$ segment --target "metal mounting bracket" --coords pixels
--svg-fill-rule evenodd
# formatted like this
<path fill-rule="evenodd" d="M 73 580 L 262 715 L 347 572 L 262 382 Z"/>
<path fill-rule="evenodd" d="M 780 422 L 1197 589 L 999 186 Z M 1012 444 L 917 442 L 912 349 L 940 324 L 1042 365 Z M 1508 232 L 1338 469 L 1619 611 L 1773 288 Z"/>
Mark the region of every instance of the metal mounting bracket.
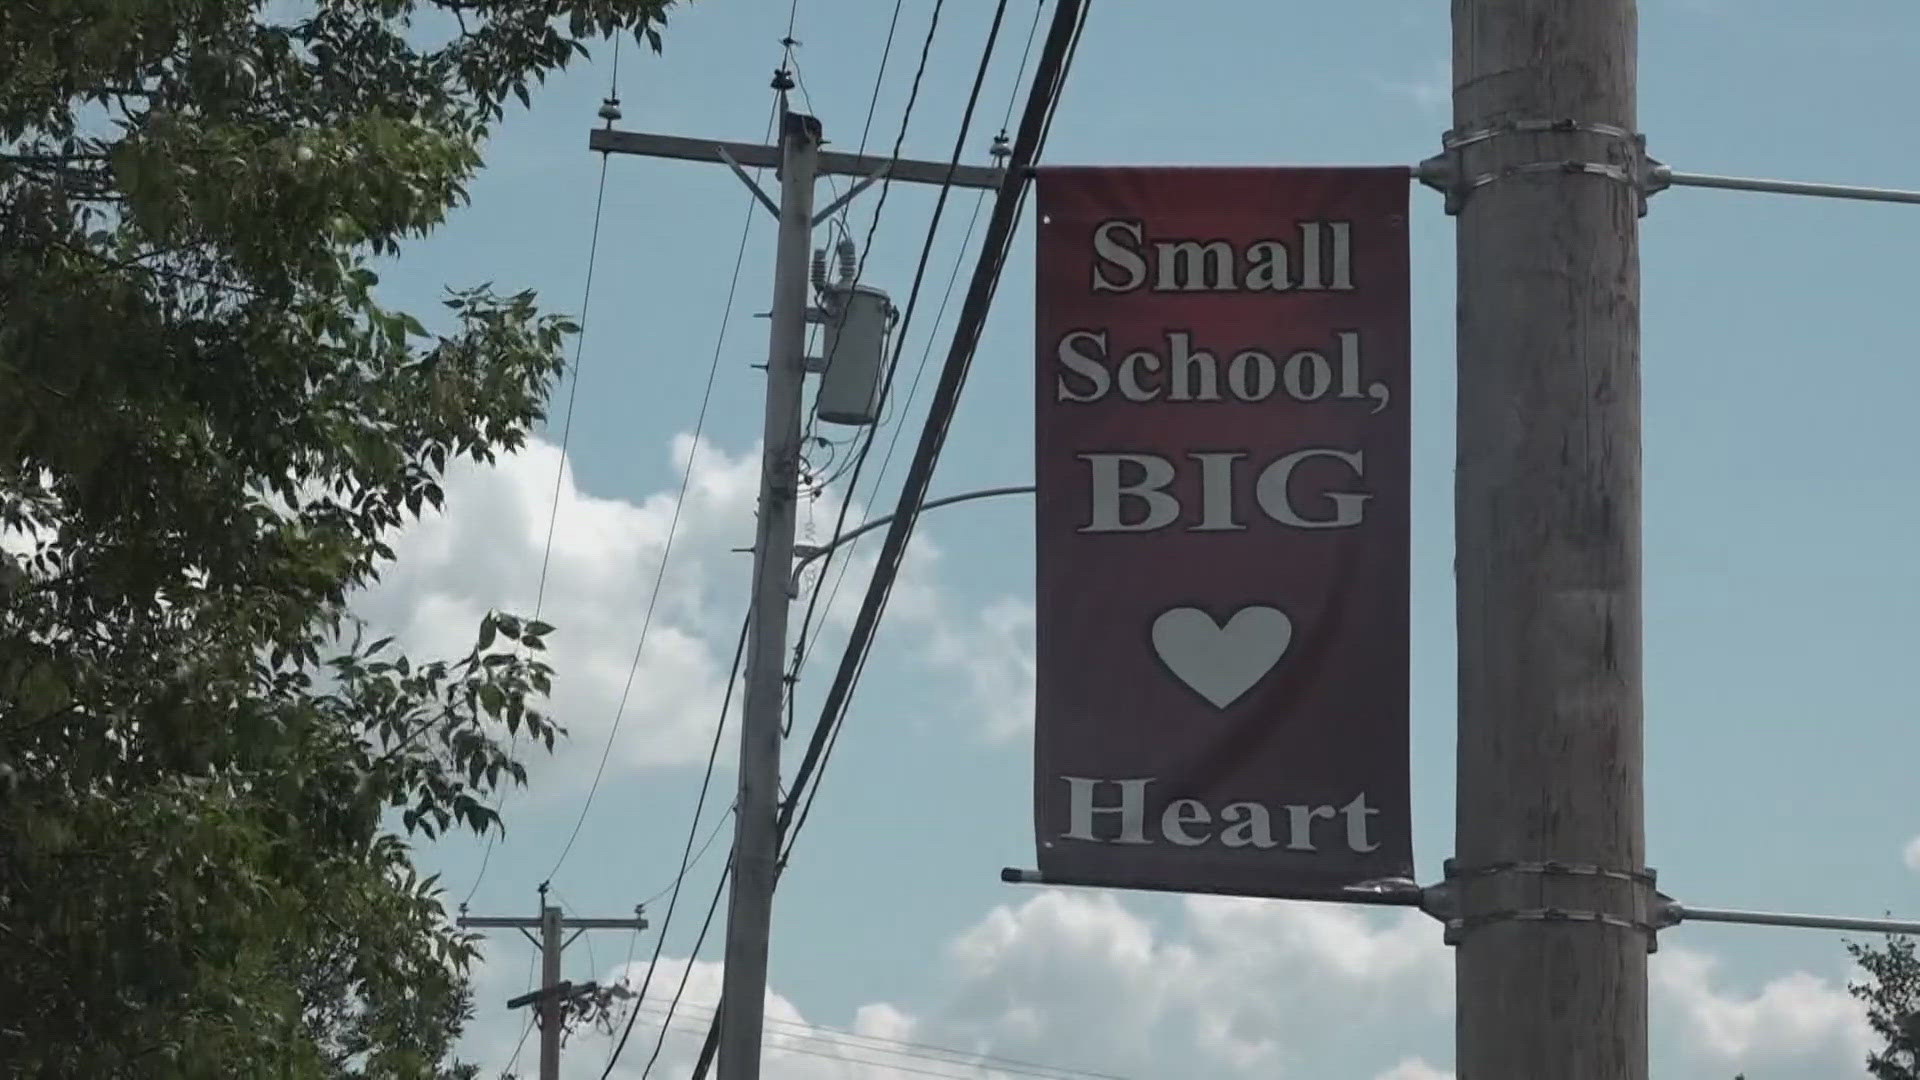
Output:
<path fill-rule="evenodd" d="M 882 179 L 890 172 L 892 162 L 888 162 L 883 164 L 871 174 L 858 181 L 847 191 L 814 215 L 811 223 L 816 227 L 826 222 L 874 183 Z"/>
<path fill-rule="evenodd" d="M 1657 932 L 1679 921 L 1672 915 L 1672 901 L 1653 888 L 1658 876 L 1654 869 L 1618 870 L 1593 864 L 1550 860 L 1511 860 L 1464 868 L 1450 858 L 1444 862 L 1445 881 L 1422 890 L 1422 910 L 1443 922 L 1443 939 L 1447 945 L 1458 945 L 1467 935 L 1484 926 L 1502 922 L 1560 922 L 1605 925 L 1645 934 L 1647 952 L 1657 952 Z M 1512 904 L 1465 914 L 1460 894 L 1463 881 L 1516 875 L 1549 878 L 1577 878 L 1624 883 L 1634 887 L 1636 895 L 1632 906 L 1638 910 L 1631 914 L 1547 904 L 1521 906 Z"/>
<path fill-rule="evenodd" d="M 1638 216 L 1645 216 L 1648 196 L 1668 185 L 1658 174 L 1665 168 L 1645 154 L 1645 136 L 1609 123 L 1568 119 L 1514 119 L 1462 130 L 1451 130 L 1442 135 L 1443 150 L 1415 166 L 1414 175 L 1421 183 L 1444 193 L 1446 214 L 1457 216 L 1477 189 L 1518 176 L 1547 173 L 1594 176 L 1625 185 L 1636 193 Z M 1462 162 L 1466 148 L 1511 135 L 1592 134 L 1626 146 L 1626 162 L 1588 160 L 1575 156 L 1537 159 L 1477 172 L 1469 171 Z"/>
<path fill-rule="evenodd" d="M 715 150 L 718 156 L 749 189 L 757 199 L 777 220 L 780 215 L 780 208 L 775 202 L 743 168 L 724 146 L 716 146 Z"/>

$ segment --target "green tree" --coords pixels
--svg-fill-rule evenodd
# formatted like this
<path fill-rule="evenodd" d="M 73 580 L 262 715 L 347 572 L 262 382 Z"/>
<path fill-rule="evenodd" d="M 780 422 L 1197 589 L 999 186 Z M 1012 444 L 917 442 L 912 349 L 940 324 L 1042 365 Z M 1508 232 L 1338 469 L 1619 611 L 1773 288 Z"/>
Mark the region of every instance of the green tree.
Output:
<path fill-rule="evenodd" d="M 1883 947 L 1848 942 L 1847 951 L 1867 974 L 1869 979 L 1848 986 L 1851 994 L 1866 1005 L 1870 1026 L 1886 1044 L 1868 1058 L 1868 1072 L 1877 1080 L 1920 1080 L 1920 961 L 1913 938 L 1889 935 Z"/>
<path fill-rule="evenodd" d="M 23 1077 L 435 1077 L 472 1075 L 447 1055 L 470 1009 L 465 974 L 476 943 L 450 927 L 434 882 L 414 873 L 408 838 L 499 827 L 488 794 L 526 776 L 510 749 L 516 736 L 550 748 L 558 730 L 539 709 L 553 674 L 538 653 L 550 626 L 490 613 L 466 656 L 418 662 L 363 636 L 348 603 L 391 556 L 391 532 L 440 500 L 445 467 L 517 447 L 540 419 L 570 325 L 537 309 L 532 293 L 452 290 L 437 329 L 377 302 L 369 261 L 432 229 L 459 203 L 505 106 L 605 36 L 630 34 L 658 49 L 663 0 L 0 0 L 0 929 L 0 1072 Z"/>

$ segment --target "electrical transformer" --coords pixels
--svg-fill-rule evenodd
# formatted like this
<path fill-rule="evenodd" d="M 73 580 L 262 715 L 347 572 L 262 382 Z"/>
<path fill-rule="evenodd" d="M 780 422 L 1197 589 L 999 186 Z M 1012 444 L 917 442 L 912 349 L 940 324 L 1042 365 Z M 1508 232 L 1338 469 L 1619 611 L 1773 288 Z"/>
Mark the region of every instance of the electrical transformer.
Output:
<path fill-rule="evenodd" d="M 887 292 L 867 284 L 835 284 L 824 286 L 824 365 L 816 401 L 816 414 L 821 421 L 852 426 L 869 426 L 878 420 L 888 334 L 897 315 Z"/>

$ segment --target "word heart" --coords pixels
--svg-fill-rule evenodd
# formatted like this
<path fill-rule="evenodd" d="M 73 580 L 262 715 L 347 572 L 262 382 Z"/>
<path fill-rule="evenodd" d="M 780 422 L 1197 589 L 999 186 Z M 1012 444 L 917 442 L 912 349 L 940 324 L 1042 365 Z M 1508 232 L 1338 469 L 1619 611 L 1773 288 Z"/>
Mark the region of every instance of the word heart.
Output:
<path fill-rule="evenodd" d="M 1292 642 L 1292 620 L 1282 611 L 1271 606 L 1251 605 L 1237 611 L 1221 626 L 1208 613 L 1193 607 L 1175 607 L 1160 613 L 1150 629 L 1154 650 L 1170 672 L 1215 707 L 1223 710 L 1240 698 L 1276 665 Z"/>

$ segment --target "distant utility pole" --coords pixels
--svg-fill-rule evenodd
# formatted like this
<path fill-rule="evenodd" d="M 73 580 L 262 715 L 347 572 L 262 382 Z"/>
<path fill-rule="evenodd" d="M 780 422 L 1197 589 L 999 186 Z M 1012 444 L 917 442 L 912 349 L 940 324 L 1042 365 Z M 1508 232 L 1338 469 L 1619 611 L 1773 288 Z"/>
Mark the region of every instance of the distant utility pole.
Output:
<path fill-rule="evenodd" d="M 460 928 L 516 928 L 542 951 L 542 981 L 539 990 L 509 1000 L 508 1008 L 537 1005 L 537 1021 L 541 1035 L 539 1069 L 540 1080 L 558 1080 L 560 1043 L 563 1027 L 563 1010 L 566 1002 L 597 990 L 597 983 L 591 982 L 578 986 L 560 979 L 562 951 L 581 933 L 591 929 L 619 929 L 644 930 L 648 925 L 638 906 L 632 918 L 567 918 L 559 907 L 545 904 L 543 899 L 540 917 L 471 917 L 463 914 L 456 920 Z M 536 940 L 527 930 L 538 928 L 541 936 Z M 575 934 L 562 940 L 564 929 L 573 929 Z"/>
<path fill-rule="evenodd" d="M 1458 667 L 1457 857 L 1447 867 L 1459 914 L 1448 935 L 1457 948 L 1457 1072 L 1470 1080 L 1645 1080 L 1647 1073 L 1647 957 L 1653 939 L 1653 886 L 1643 863 L 1639 294 L 1638 220 L 1650 174 L 1636 127 L 1636 0 L 1453 0 L 1454 112 L 1444 171 L 1450 211 L 1457 213 L 1458 351 L 1456 512 Z"/>
<path fill-rule="evenodd" d="M 592 150 L 726 163 L 779 220 L 768 358 L 762 465 L 755 540 L 750 634 L 747 647 L 732 887 L 730 892 L 718 1058 L 720 1080 L 755 1080 L 759 1077 L 772 904 L 780 839 L 777 821 L 788 609 L 799 488 L 807 324 L 826 317 L 807 302 L 812 230 L 879 179 L 997 189 L 1003 176 L 999 169 L 823 152 L 820 121 L 782 108 L 778 147 L 605 130 L 591 133 Z M 856 175 L 863 179 L 821 212 L 814 212 L 814 184 L 819 175 Z M 777 204 L 746 174 L 744 166 L 777 167 L 781 184 Z M 783 95 L 792 83 L 783 70 L 773 84 Z"/>

